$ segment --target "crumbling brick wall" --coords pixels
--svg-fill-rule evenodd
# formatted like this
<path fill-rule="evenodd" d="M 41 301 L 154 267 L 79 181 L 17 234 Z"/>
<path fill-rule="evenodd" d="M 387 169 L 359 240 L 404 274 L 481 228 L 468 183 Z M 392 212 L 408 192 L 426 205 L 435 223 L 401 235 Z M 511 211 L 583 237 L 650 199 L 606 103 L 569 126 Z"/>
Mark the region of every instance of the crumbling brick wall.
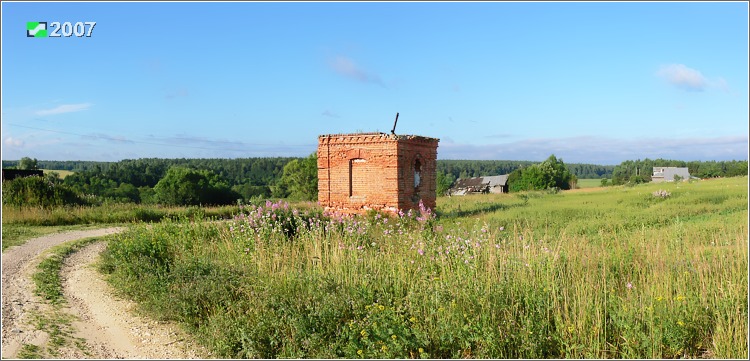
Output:
<path fill-rule="evenodd" d="M 436 164 L 438 139 L 419 136 L 378 133 L 361 133 L 359 134 L 336 134 L 319 136 L 318 157 L 318 173 L 319 203 L 327 209 L 351 213 L 362 213 L 369 209 L 393 211 L 413 209 L 418 209 L 420 199 L 426 207 L 434 209 L 436 204 Z"/>

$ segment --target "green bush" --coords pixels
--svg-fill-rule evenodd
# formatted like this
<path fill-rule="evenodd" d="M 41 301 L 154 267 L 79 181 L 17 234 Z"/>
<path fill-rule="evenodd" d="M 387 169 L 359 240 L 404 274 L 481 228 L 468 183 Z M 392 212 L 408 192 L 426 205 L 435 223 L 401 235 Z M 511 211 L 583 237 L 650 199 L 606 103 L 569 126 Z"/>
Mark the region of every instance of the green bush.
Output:
<path fill-rule="evenodd" d="M 58 184 L 42 177 L 35 176 L 17 178 L 10 181 L 3 181 L 2 188 L 2 193 L 3 205 L 18 206 L 31 206 L 50 207 L 68 205 L 82 205 L 87 203 L 80 196 L 62 184 Z"/>
<path fill-rule="evenodd" d="M 222 179 L 219 175 L 207 170 L 200 170 L 174 166 L 170 168 L 164 178 L 159 181 L 154 188 L 156 199 L 159 203 L 170 205 L 222 205 L 234 203 L 240 196 L 230 188 L 226 181 Z"/>

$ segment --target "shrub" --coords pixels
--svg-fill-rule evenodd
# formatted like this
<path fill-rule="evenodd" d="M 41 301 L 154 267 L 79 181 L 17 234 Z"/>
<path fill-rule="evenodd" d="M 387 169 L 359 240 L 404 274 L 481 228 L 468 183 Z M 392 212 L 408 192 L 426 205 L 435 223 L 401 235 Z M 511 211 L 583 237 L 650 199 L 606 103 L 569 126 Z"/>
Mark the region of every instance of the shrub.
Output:
<path fill-rule="evenodd" d="M 3 204 L 14 206 L 34 206 L 49 207 L 67 205 L 82 205 L 86 203 L 80 196 L 62 184 L 57 184 L 45 178 L 36 176 L 29 176 L 3 182 L 2 187 Z"/>

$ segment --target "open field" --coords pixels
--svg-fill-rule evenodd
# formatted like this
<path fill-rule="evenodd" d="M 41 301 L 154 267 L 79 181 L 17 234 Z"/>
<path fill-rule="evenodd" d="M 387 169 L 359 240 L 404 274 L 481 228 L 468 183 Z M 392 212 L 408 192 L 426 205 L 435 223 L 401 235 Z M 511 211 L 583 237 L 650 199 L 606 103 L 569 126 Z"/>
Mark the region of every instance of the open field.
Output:
<path fill-rule="evenodd" d="M 121 292 L 140 302 L 142 310 L 158 318 L 180 321 L 219 357 L 363 358 L 670 358 L 679 357 L 748 358 L 748 268 L 747 177 L 685 183 L 610 187 L 584 192 L 502 194 L 439 198 L 437 212 L 388 217 L 377 214 L 354 218 L 323 214 L 313 206 L 301 210 L 280 202 L 245 208 L 232 221 L 219 223 L 187 219 L 168 219 L 151 227 L 137 226 L 113 239 L 103 256 L 102 269 Z"/>
<path fill-rule="evenodd" d="M 45 169 L 41 169 L 44 173 L 45 175 L 49 174 L 53 172 L 58 173 L 60 178 L 63 179 L 69 175 L 74 173 L 73 171 L 63 170 L 57 170 Z"/>
<path fill-rule="evenodd" d="M 601 185 L 601 179 L 578 179 L 577 182 L 577 187 L 580 188 L 585 188 L 600 187 Z"/>

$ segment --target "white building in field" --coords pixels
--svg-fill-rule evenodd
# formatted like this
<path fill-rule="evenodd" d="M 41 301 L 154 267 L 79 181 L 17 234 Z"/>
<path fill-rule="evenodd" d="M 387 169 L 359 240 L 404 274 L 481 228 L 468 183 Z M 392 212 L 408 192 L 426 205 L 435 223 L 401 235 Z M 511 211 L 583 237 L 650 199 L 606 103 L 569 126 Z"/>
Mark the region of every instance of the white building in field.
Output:
<path fill-rule="evenodd" d="M 676 176 L 679 180 L 686 181 L 692 178 L 689 173 L 688 168 L 672 167 L 654 167 L 653 169 L 652 182 L 658 183 L 663 182 L 671 182 L 676 180 L 675 178 Z"/>

